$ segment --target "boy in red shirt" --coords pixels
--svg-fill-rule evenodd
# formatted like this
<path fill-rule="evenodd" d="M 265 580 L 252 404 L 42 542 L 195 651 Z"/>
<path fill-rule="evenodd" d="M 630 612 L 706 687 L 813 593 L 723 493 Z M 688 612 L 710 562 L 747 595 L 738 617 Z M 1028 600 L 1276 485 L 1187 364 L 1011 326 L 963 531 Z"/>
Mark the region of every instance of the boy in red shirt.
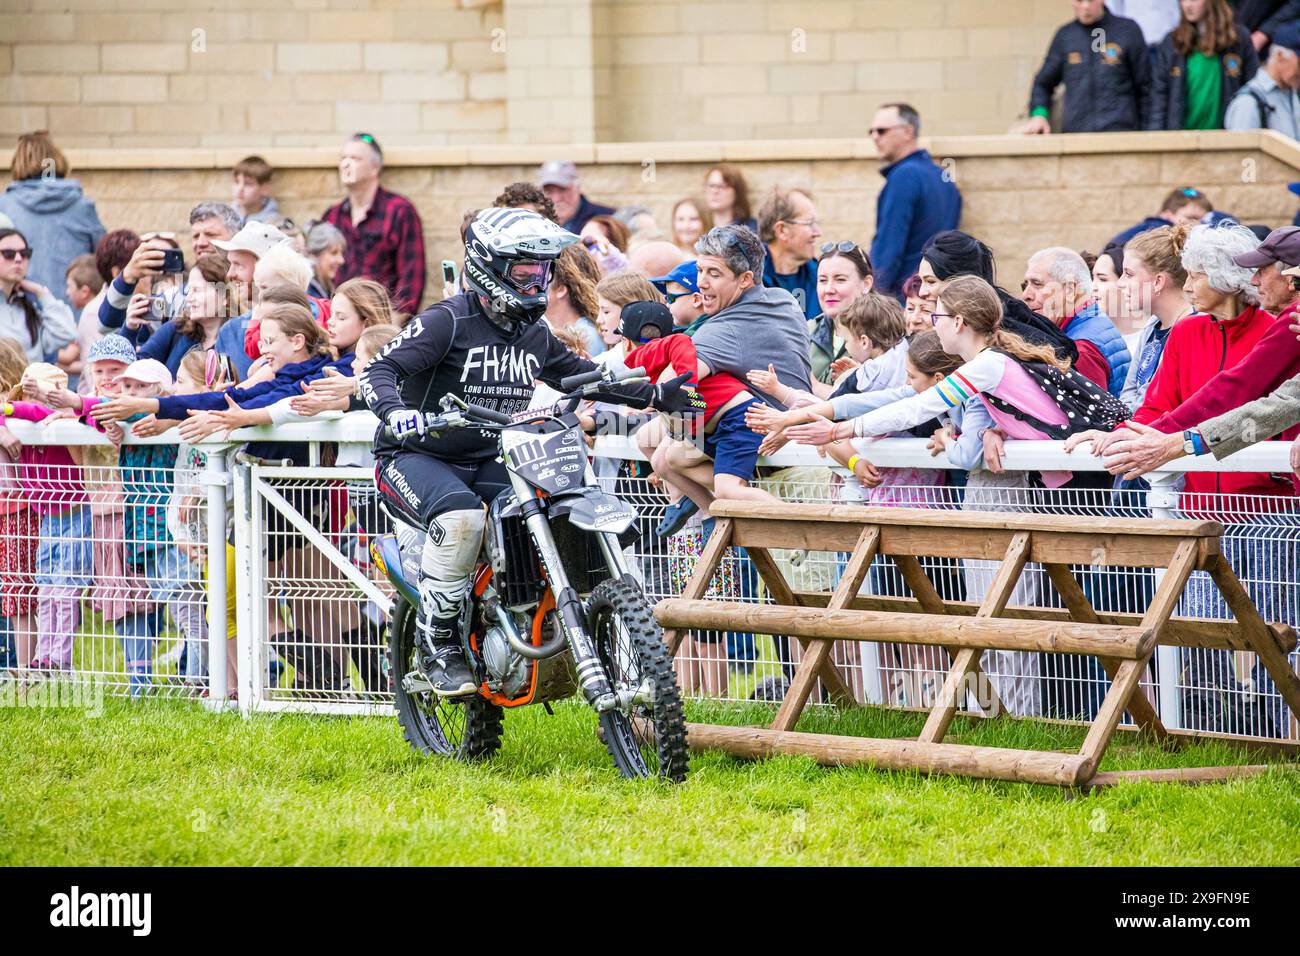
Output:
<path fill-rule="evenodd" d="M 656 534 L 664 538 L 678 531 L 699 507 L 707 509 L 715 497 L 775 502 L 779 499 L 749 484 L 754 474 L 760 445 L 764 437 L 745 425 L 745 411 L 757 401 L 743 382 L 730 374 L 718 373 L 699 378 L 700 368 L 692 338 L 684 334 L 673 334 L 672 312 L 662 303 L 642 301 L 623 307 L 621 330 L 629 349 L 623 360 L 628 368 L 643 368 L 653 382 L 666 372 L 676 376 L 689 371 L 698 382 L 695 386 L 707 408 L 694 422 L 695 436 L 682 435 L 680 441 L 659 443 L 651 457 L 652 468 L 664 481 L 681 490 L 686 497 L 668 508 Z M 717 475 L 735 476 L 736 481 L 716 482 Z M 701 437 L 704 459 L 690 453 L 699 449 Z M 694 447 L 681 448 L 693 437 Z"/>

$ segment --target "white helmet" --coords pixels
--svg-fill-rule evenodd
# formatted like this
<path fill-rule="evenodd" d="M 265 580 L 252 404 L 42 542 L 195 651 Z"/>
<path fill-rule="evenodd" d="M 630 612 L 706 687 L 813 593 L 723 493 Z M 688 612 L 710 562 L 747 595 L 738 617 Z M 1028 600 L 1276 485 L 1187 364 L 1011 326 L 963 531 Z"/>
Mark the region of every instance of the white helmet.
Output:
<path fill-rule="evenodd" d="M 464 274 L 466 284 L 483 298 L 486 311 L 495 323 L 513 333 L 522 326 L 533 324 L 544 314 L 548 301 L 546 293 L 550 280 L 550 263 L 568 246 L 578 241 L 578 236 L 531 210 L 493 207 L 479 212 L 467 229 Z"/>

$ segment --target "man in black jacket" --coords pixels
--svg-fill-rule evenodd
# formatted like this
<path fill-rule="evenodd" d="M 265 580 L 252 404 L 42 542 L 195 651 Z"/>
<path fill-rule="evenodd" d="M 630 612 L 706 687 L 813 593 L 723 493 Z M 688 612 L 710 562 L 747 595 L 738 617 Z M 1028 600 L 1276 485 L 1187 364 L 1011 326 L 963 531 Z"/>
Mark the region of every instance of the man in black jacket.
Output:
<path fill-rule="evenodd" d="M 1058 84 L 1066 84 L 1061 132 L 1135 131 L 1146 128 L 1150 115 L 1151 63 L 1141 29 L 1135 21 L 1110 14 L 1102 0 L 1071 0 L 1076 19 L 1057 30 L 1045 60 L 1034 80 L 1030 104 L 1030 118 L 1024 130 L 1028 134 L 1043 134 L 1051 132 L 1048 118 L 1053 94 Z"/>
<path fill-rule="evenodd" d="M 1251 31 L 1251 39 L 1256 51 L 1261 51 L 1274 39 L 1278 29 L 1300 21 L 1300 0 L 1238 0 L 1235 4 L 1235 18 Z"/>

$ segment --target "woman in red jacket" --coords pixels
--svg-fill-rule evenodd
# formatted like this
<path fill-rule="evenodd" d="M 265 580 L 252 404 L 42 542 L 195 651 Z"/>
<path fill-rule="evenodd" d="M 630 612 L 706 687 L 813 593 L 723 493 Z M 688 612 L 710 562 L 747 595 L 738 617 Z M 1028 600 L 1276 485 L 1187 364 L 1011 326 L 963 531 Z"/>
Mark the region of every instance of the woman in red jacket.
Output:
<path fill-rule="evenodd" d="M 1213 228 L 1200 225 L 1191 231 L 1181 259 L 1188 276 L 1184 287 L 1195 313 L 1173 325 L 1155 376 L 1133 420 L 1147 425 L 1174 411 L 1220 372 L 1237 366 L 1275 324 L 1273 316 L 1256 305 L 1251 270 L 1234 264 L 1233 257 L 1253 250 L 1259 242 L 1252 232 L 1234 223 Z M 1221 548 L 1266 620 L 1295 623 L 1295 615 L 1286 590 L 1295 579 L 1298 546 L 1294 512 L 1295 490 L 1286 476 L 1263 473 L 1204 473 L 1187 473 L 1179 507 L 1183 514 L 1223 521 L 1227 527 Z M 1184 728 L 1265 736 L 1284 735 L 1288 730 L 1274 685 L 1252 654 L 1204 649 L 1183 650 Z M 1200 571 L 1189 580 L 1177 613 L 1181 616 L 1224 618 L 1231 616 L 1216 586 Z M 1099 455 L 1120 431 L 1109 435 L 1090 433 L 1074 436 L 1068 448 L 1094 437 L 1094 453 Z"/>

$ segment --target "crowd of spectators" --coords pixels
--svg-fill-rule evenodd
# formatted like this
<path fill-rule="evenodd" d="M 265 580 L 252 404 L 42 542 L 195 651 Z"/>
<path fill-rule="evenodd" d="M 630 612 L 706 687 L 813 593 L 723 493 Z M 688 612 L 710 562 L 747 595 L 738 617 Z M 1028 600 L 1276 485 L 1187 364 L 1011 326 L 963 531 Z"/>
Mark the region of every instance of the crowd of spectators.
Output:
<path fill-rule="evenodd" d="M 588 198 L 572 161 L 545 162 L 532 182 L 509 183 L 483 205 L 527 209 L 563 225 L 579 238 L 555 260 L 544 321 L 568 349 L 606 364 L 693 375 L 706 406 L 695 435 L 652 415 L 632 422 L 649 464 L 611 463 L 608 478 L 651 477 L 670 502 L 654 533 L 689 558 L 717 498 L 771 501 L 784 476 L 757 462 L 790 441 L 817 446 L 842 473 L 816 472 L 826 497 L 878 505 L 938 506 L 918 490 L 948 487 L 962 507 L 1001 507 L 1010 491 L 1047 505 L 1064 491 L 1109 509 L 1150 470 L 1182 454 L 1226 455 L 1243 447 L 1241 421 L 1256 422 L 1251 441 L 1300 436 L 1300 227 L 1247 228 L 1191 187 L 1172 191 L 1157 214 L 1109 239 L 1098 252 L 1049 245 L 1022 261 L 997 261 L 993 249 L 960 228 L 962 197 L 953 178 L 918 144 L 922 118 L 908 103 L 885 103 L 871 124 L 883 176 L 873 241 L 824 234 L 814 193 L 794 182 L 753 194 L 742 169 L 724 163 L 706 170 L 699 196 L 679 199 L 662 229 L 646 206 L 608 207 Z M 39 674 L 72 668 L 84 600 L 118 636 L 132 693 L 145 693 L 158 675 L 166 620 L 181 637 L 178 675 L 201 682 L 209 621 L 193 611 L 211 560 L 199 502 L 206 435 L 362 409 L 354 377 L 426 300 L 424 229 L 413 202 L 382 187 L 383 149 L 365 132 L 344 143 L 338 168 L 344 199 L 301 227 L 284 217 L 273 194 L 274 170 L 256 155 L 233 167 L 231 203 L 203 199 L 190 210 L 189 255 L 176 233 L 104 229 L 48 133 L 23 136 L 0 207 L 14 224 L 0 229 L 0 372 L 6 416 L 35 422 L 71 418 L 103 431 L 113 445 L 97 459 L 55 446 L 24 446 L 1 425 L 0 552 L 5 648 L 11 665 Z M 1065 82 L 1065 129 L 1212 128 L 1254 89 L 1266 101 L 1300 75 L 1284 24 L 1235 22 L 1223 0 L 1184 0 L 1164 37 L 1089 0 L 1075 0 L 1077 20 L 1060 31 L 1035 86 L 1033 131 L 1045 132 L 1053 87 Z M 280 667 L 305 686 L 341 692 L 384 688 L 381 629 L 367 613 L 332 621 L 296 594 L 271 607 L 267 623 Z M 1187 478 L 1179 509 L 1249 526 L 1295 508 L 1297 476 L 1208 473 Z M 1031 654 L 997 654 L 1000 698 L 1019 713 L 1087 717 L 1088 703 L 1063 707 L 1062 674 Z M 1297 538 L 1270 526 L 1270 543 L 1229 551 L 1267 619 L 1292 621 L 1295 606 L 1258 582 L 1294 580 Z M 686 687 L 725 694 L 727 668 L 753 660 L 754 635 L 694 635 L 683 654 Z M 1104 457 L 1111 474 L 1009 471 L 1002 464 L 1005 440 L 1064 439 Z M 1223 726 L 1223 690 L 1269 690 L 1268 676 L 1207 652 L 1189 684 L 1202 690 L 1187 710 L 1207 727 Z M 295 505 L 322 529 L 381 530 L 386 521 L 368 500 L 303 489 Z M 267 541 L 272 572 L 311 581 L 339 574 L 283 521 Z M 883 468 L 872 463 L 872 440 L 890 434 L 922 437 L 955 468 Z M 951 562 L 930 571 L 955 596 L 978 601 L 991 582 L 991 567 Z M 253 458 L 308 464 L 305 444 L 262 440 L 244 449 Z M 1104 573 L 1090 595 L 1103 610 L 1138 611 L 1140 598 L 1109 586 Z M 1189 587 L 1184 613 L 1214 617 L 1218 599 Z M 898 674 L 942 662 L 895 649 L 889 659 Z M 442 276 L 441 297 L 468 295 L 451 261 Z M 175 445 L 122 444 L 125 434 L 175 434 Z M 887 567 L 868 579 L 877 593 L 903 593 Z M 742 553 L 737 588 L 753 596 L 753 573 Z M 1109 38 L 1099 52 L 1084 39 L 1095 25 Z M 926 691 L 912 686 L 899 700 L 919 706 Z M 1286 733 L 1281 711 L 1268 711 L 1274 732 Z M 674 566 L 647 570 L 671 581 Z"/>

